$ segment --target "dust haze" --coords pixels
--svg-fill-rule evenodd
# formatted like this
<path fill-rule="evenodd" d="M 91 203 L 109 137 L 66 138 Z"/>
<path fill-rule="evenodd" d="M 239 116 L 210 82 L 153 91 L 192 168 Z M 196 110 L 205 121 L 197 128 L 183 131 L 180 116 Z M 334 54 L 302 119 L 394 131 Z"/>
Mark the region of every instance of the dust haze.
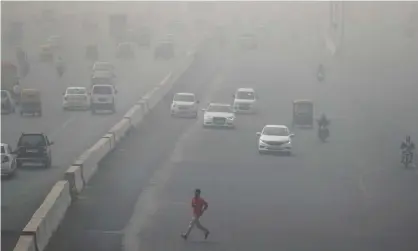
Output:
<path fill-rule="evenodd" d="M 278 221 L 284 233 L 293 226 L 306 224 L 306 232 L 337 236 L 333 239 L 347 244 L 369 242 L 387 238 L 391 245 L 369 250 L 418 250 L 418 245 L 411 233 L 418 233 L 417 167 L 402 170 L 400 144 L 408 134 L 415 143 L 418 139 L 418 3 L 414 2 L 145 2 L 1 2 L 1 60 L 18 66 L 20 88 L 39 90 L 42 110 L 42 117 L 20 116 L 21 106 L 16 105 L 16 113 L 1 116 L 1 141 L 14 147 L 22 132 L 44 132 L 55 141 L 53 163 L 54 170 L 31 171 L 23 170 L 15 177 L 2 185 L 2 228 L 14 233 L 19 232 L 38 205 L 43 192 L 56 181 L 78 155 L 122 118 L 131 106 L 163 80 L 167 74 L 180 71 L 185 59 L 192 54 L 196 61 L 146 123 L 143 136 L 132 137 L 144 144 L 136 151 L 123 148 L 124 160 L 119 156 L 109 158 L 109 163 L 125 168 L 120 175 L 107 171 L 94 185 L 100 186 L 112 179 L 109 174 L 124 178 L 146 175 L 169 159 L 168 154 L 193 122 L 171 119 L 170 106 L 175 92 L 194 92 L 199 102 L 198 129 L 185 154 L 194 160 L 182 164 L 176 182 L 187 185 L 190 190 L 197 184 L 208 187 L 203 191 L 232 211 L 237 209 L 230 205 L 223 189 L 237 193 L 234 199 L 243 209 L 242 214 L 236 213 L 236 222 L 247 224 L 234 228 L 236 232 L 263 224 L 273 229 L 271 222 L 255 221 L 250 208 L 259 215 L 269 215 L 269 219 L 282 218 Z M 84 111 L 67 111 L 64 97 L 68 87 L 84 87 L 91 93 L 94 80 L 94 65 L 96 61 L 110 62 L 114 67 L 115 107 L 111 113 L 90 111 L 90 105 Z M 259 96 L 259 112 L 253 116 L 237 115 L 237 130 L 227 133 L 200 129 L 203 116 L 200 110 L 212 102 L 233 103 L 232 95 L 241 87 L 253 87 Z M 257 156 L 257 133 L 267 124 L 285 124 L 295 133 L 293 157 L 271 159 Z M 300 99 L 313 100 L 315 121 L 324 113 L 331 120 L 329 141 L 325 144 L 318 143 L 315 122 L 312 131 L 292 127 L 294 112 L 293 102 Z M 253 205 L 265 205 L 264 197 L 274 198 L 279 195 L 290 203 L 276 207 L 276 212 L 260 211 Z M 112 184 L 123 191 L 139 191 L 147 180 L 125 182 L 119 181 Z M 239 245 L 255 238 L 265 238 L 258 243 L 276 243 L 264 233 L 254 237 L 245 231 L 232 245 Z M 116 205 L 129 208 L 139 195 L 114 194 Z M 16 57 L 16 48 L 21 48 L 27 56 L 24 66 Z M 173 186 L 169 192 L 189 193 L 183 187 Z M 12 86 L 2 78 L 2 90 L 12 91 Z M 302 244 L 278 237 L 282 241 L 292 247 Z M 294 239 L 311 239 L 309 233 L 303 233 Z M 319 80 L 318 73 L 322 64 L 325 78 Z M 212 178 L 202 178 L 201 184 L 193 181 L 199 175 Z M 62 75 L 58 68 L 59 60 L 65 65 Z M 53 45 L 52 36 L 58 36 L 59 45 Z M 129 42 L 129 49 L 122 49 L 124 42 Z M 215 225 L 218 219 L 212 218 L 210 224 Z M 23 211 L 21 200 L 28 204 Z M 120 216 L 110 215 L 103 221 Z M 137 165 L 137 156 L 144 159 Z M 58 251 L 60 241 L 54 240 Z M 62 231 L 59 240 L 66 238 Z M 303 224 L 299 222 L 300 217 L 306 220 Z M 73 250 L 83 250 L 73 245 Z M 250 205 L 240 203 L 247 200 Z"/>

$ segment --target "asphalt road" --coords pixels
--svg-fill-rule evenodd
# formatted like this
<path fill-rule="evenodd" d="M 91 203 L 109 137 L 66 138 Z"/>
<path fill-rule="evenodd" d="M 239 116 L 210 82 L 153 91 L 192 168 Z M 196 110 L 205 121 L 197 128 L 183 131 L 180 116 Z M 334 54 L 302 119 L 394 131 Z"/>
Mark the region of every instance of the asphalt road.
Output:
<path fill-rule="evenodd" d="M 7 250 L 14 245 L 20 232 L 43 200 L 55 182 L 62 178 L 64 173 L 77 157 L 110 129 L 140 97 L 166 77 L 170 71 L 176 71 L 181 65 L 187 52 L 192 46 L 193 41 L 186 38 L 178 39 L 177 57 L 169 61 L 155 61 L 153 57 L 153 48 L 146 48 L 136 49 L 136 59 L 132 61 L 122 61 L 115 58 L 115 46 L 104 31 L 94 35 L 81 33 L 79 26 L 75 25 L 62 29 L 62 23 L 49 26 L 34 24 L 26 28 L 24 47 L 27 51 L 31 67 L 31 72 L 26 78 L 22 79 L 22 88 L 35 88 L 41 91 L 43 117 L 19 116 L 19 110 L 14 114 L 1 116 L 1 134 L 2 142 L 10 144 L 15 148 L 17 140 L 22 132 L 44 132 L 55 143 L 52 148 L 52 167 L 47 170 L 41 167 L 30 166 L 19 169 L 15 176 L 10 179 L 1 181 L 2 241 L 2 249 Z M 88 111 L 62 111 L 62 94 L 68 86 L 89 86 L 91 63 L 84 59 L 85 46 L 92 41 L 98 42 L 100 50 L 100 59 L 112 62 L 116 67 L 118 95 L 117 100 L 117 113 L 93 115 Z M 63 43 L 60 52 L 67 65 L 67 70 L 62 79 L 58 78 L 53 64 L 43 63 L 38 61 L 39 46 L 52 34 L 61 35 Z M 14 50 L 3 47 L 3 59 L 13 60 Z M 155 35 L 162 37 L 163 33 Z"/>
<path fill-rule="evenodd" d="M 131 251 L 146 250 L 357 250 L 417 250 L 418 215 L 418 177 L 416 168 L 404 169 L 399 164 L 399 143 L 407 133 L 417 140 L 416 126 L 418 121 L 414 107 L 418 106 L 416 96 L 417 62 L 407 56 L 409 51 L 398 51 L 399 59 L 390 54 L 396 50 L 379 50 L 385 46 L 364 48 L 354 43 L 345 50 L 351 56 L 330 65 L 327 83 L 317 84 L 313 78 L 320 55 L 311 51 L 319 49 L 300 42 L 288 42 L 278 47 L 243 53 L 210 51 L 208 56 L 179 81 L 178 91 L 195 91 L 204 105 L 210 100 L 230 102 L 231 95 L 237 87 L 254 86 L 259 91 L 261 112 L 254 116 L 237 116 L 237 130 L 202 129 L 202 120 L 172 119 L 169 115 L 169 103 L 161 103 L 146 119 L 142 127 L 125 140 L 99 167 L 99 171 L 77 201 L 70 208 L 64 221 L 47 250 L 127 250 Z M 257 154 L 256 133 L 266 124 L 291 124 L 291 100 L 311 97 L 316 103 L 318 112 L 325 111 L 332 121 L 330 141 L 324 145 L 317 140 L 315 131 L 294 129 L 294 154 L 290 157 Z M 206 242 L 196 230 L 186 243 L 179 235 L 186 228 L 191 216 L 190 200 L 196 187 L 202 188 L 204 198 L 209 202 L 209 209 L 201 220 L 212 232 Z M 367 52 L 375 57 L 367 59 Z"/>

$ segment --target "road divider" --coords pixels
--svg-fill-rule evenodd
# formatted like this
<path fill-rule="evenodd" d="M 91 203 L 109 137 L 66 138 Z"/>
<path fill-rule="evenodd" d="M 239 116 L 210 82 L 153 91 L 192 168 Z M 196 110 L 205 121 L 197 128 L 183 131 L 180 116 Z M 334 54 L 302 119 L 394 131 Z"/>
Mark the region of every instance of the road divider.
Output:
<path fill-rule="evenodd" d="M 78 194 L 83 190 L 85 182 L 84 181 L 82 174 L 81 168 L 78 166 L 70 166 L 68 170 L 66 171 L 65 176 L 65 180 L 69 183 L 71 196 L 74 200 Z"/>
<path fill-rule="evenodd" d="M 113 126 L 110 130 L 91 147 L 80 155 L 65 173 L 64 180 L 58 181 L 47 196 L 43 203 L 38 209 L 22 232 L 14 251 L 43 251 L 48 244 L 50 239 L 64 217 L 67 209 L 71 203 L 83 189 L 96 172 L 100 162 L 108 153 L 112 151 L 131 129 L 139 127 L 147 114 L 161 101 L 169 94 L 174 84 L 182 74 L 186 72 L 193 63 L 195 58 L 195 53 L 192 51 L 187 54 L 185 60 L 185 64 L 180 66 L 176 71 L 169 72 L 166 77 L 144 96 L 132 106 L 119 122 Z"/>
<path fill-rule="evenodd" d="M 124 118 L 112 127 L 109 131 L 109 133 L 113 134 L 116 142 L 116 144 L 122 139 L 130 128 L 131 124 L 130 122 L 130 118 L 125 118 L 124 116 Z"/>
<path fill-rule="evenodd" d="M 41 206 L 40 206 L 22 232 L 22 236 L 29 236 L 34 238 L 35 246 L 37 251 L 45 249 L 52 235 L 58 227 L 66 212 L 71 203 L 70 187 L 68 181 L 58 181 L 47 196 Z M 31 248 L 31 238 L 22 238 L 21 243 L 21 248 Z"/>

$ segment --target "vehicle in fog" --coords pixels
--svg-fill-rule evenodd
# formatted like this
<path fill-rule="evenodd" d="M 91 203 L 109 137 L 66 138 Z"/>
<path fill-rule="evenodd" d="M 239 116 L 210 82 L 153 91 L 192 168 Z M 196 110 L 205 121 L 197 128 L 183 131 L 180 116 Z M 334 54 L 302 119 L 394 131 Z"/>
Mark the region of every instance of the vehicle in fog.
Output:
<path fill-rule="evenodd" d="M 118 44 L 117 48 L 116 57 L 120 59 L 131 59 L 135 58 L 135 53 L 134 46 L 132 42 L 122 42 Z"/>
<path fill-rule="evenodd" d="M 233 96 L 234 99 L 233 104 L 234 111 L 237 113 L 255 113 L 257 109 L 256 105 L 257 103 L 257 96 L 255 90 L 252 88 L 239 88 L 237 90 Z"/>
<path fill-rule="evenodd" d="M 47 39 L 47 43 L 51 45 L 50 46 L 54 49 L 59 49 L 61 46 L 61 36 L 57 35 L 52 35 Z"/>
<path fill-rule="evenodd" d="M 93 74 L 95 71 L 105 71 L 114 72 L 115 68 L 113 64 L 109 62 L 102 61 L 98 61 L 93 64 L 92 70 Z"/>
<path fill-rule="evenodd" d="M 21 93 L 20 106 L 21 104 L 20 111 L 20 115 L 23 116 L 24 114 L 28 114 L 42 116 L 42 110 L 41 95 L 38 89 L 23 89 Z"/>
<path fill-rule="evenodd" d="M 49 44 L 45 44 L 41 46 L 40 51 L 40 55 L 39 55 L 41 63 L 42 62 L 52 62 L 54 59 L 54 51 L 53 47 Z"/>
<path fill-rule="evenodd" d="M 230 104 L 216 103 L 210 103 L 207 108 L 203 109 L 204 113 L 203 120 L 203 126 L 206 127 L 223 127 L 234 128 L 235 126 L 235 115 L 233 110 Z"/>
<path fill-rule="evenodd" d="M 126 37 L 127 31 L 128 16 L 125 14 L 113 14 L 109 16 L 109 33 L 110 37 L 115 38 L 113 39 L 119 40 L 125 37 Z"/>
<path fill-rule="evenodd" d="M 255 133 L 259 136 L 258 145 L 258 150 L 260 154 L 271 152 L 281 152 L 290 155 L 292 151 L 292 137 L 294 137 L 294 134 L 290 133 L 288 127 L 284 125 L 265 125 L 261 132 Z"/>
<path fill-rule="evenodd" d="M 113 73 L 108 71 L 96 71 L 92 74 L 91 79 L 91 86 L 96 85 L 115 85 L 116 83 L 115 78 Z"/>
<path fill-rule="evenodd" d="M 90 102 L 88 92 L 86 88 L 84 87 L 68 87 L 64 93 L 63 94 L 63 108 L 64 110 L 73 109 L 89 109 L 90 107 Z"/>
<path fill-rule="evenodd" d="M 133 41 L 135 41 L 139 47 L 149 47 L 151 44 L 151 32 L 149 27 L 144 26 L 135 31 L 134 29 L 133 34 Z"/>
<path fill-rule="evenodd" d="M 154 54 L 154 58 L 157 59 L 170 59 L 174 57 L 175 56 L 174 45 L 172 42 L 165 40 L 162 41 L 161 40 L 155 49 Z"/>
<path fill-rule="evenodd" d="M 171 107 L 171 115 L 174 116 L 183 116 L 197 118 L 198 114 L 198 106 L 199 102 L 200 101 L 196 100 L 195 94 L 191 93 L 176 93 L 173 98 L 172 104 Z"/>
<path fill-rule="evenodd" d="M 11 94 L 14 99 L 18 101 L 20 98 L 20 93 L 15 93 L 14 89 L 16 85 L 19 85 L 19 81 L 18 70 L 17 66 L 7 61 L 2 61 L 1 70 L 1 89 L 7 91 Z"/>
<path fill-rule="evenodd" d="M 17 168 L 16 160 L 16 156 L 11 152 L 13 152 L 11 146 L 7 144 L 3 143 L 1 143 L 1 176 L 4 176 L 8 177 L 12 176 L 15 172 Z"/>
<path fill-rule="evenodd" d="M 304 100 L 300 99 L 302 100 L 294 100 L 293 103 L 293 113 L 292 126 L 309 128 L 313 128 L 314 124 L 314 105 L 312 100 Z"/>
<path fill-rule="evenodd" d="M 242 49 L 246 49 L 251 50 L 256 49 L 258 46 L 256 35 L 251 33 L 244 33 L 246 34 L 242 34 L 239 38 L 239 44 Z"/>
<path fill-rule="evenodd" d="M 117 92 L 116 88 L 112 85 L 98 84 L 100 85 L 93 85 L 91 89 L 90 95 L 90 99 L 91 105 L 90 105 L 92 113 L 94 114 L 99 110 L 107 110 L 112 111 L 112 113 L 116 111 L 116 96 Z"/>
<path fill-rule="evenodd" d="M 6 90 L 1 90 L 1 114 L 8 113 L 6 114 L 14 113 L 15 111 L 15 103 L 10 92 Z"/>
<path fill-rule="evenodd" d="M 51 145 L 53 145 L 53 142 L 49 141 L 48 137 L 42 133 L 22 133 L 18 141 L 16 150 L 13 153 L 17 155 L 16 157 L 17 167 L 22 167 L 26 163 L 38 163 L 42 164 L 46 168 L 51 167 L 52 162 L 51 149 Z"/>
<path fill-rule="evenodd" d="M 94 61 L 98 59 L 99 55 L 98 45 L 96 44 L 90 44 L 86 46 L 85 58 L 88 60 L 93 61 Z"/>

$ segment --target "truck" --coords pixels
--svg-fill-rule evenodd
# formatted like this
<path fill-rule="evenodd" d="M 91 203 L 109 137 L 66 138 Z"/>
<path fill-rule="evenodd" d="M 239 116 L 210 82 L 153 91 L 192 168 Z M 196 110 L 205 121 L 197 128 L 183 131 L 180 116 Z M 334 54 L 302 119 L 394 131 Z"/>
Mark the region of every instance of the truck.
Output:
<path fill-rule="evenodd" d="M 7 61 L 2 61 L 1 68 L 1 89 L 9 91 L 10 93 L 17 102 L 18 100 L 20 95 L 19 93 L 15 93 L 13 89 L 15 85 L 19 85 L 19 81 L 18 70 L 17 66 Z"/>
<path fill-rule="evenodd" d="M 127 32 L 127 15 L 125 14 L 113 14 L 109 16 L 109 33 L 111 37 L 115 39 L 119 42 L 125 38 L 126 38 Z"/>

